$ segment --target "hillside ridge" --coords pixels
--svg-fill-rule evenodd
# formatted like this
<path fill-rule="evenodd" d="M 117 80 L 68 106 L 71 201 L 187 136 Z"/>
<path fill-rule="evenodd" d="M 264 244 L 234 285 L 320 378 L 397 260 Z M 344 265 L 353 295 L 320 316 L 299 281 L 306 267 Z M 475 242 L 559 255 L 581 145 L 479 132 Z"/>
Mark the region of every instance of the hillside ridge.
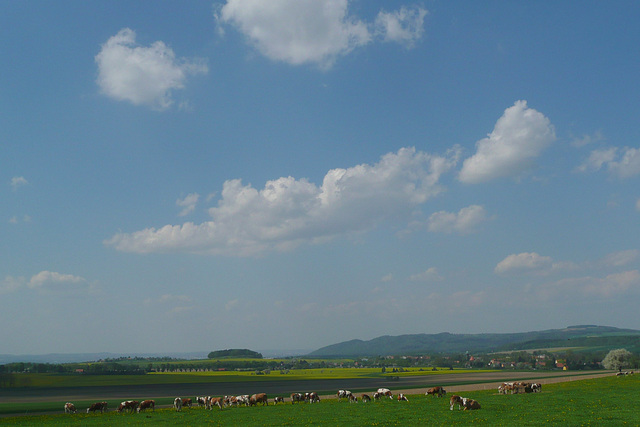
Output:
<path fill-rule="evenodd" d="M 323 347 L 310 353 L 309 357 L 342 357 L 392 355 L 426 353 L 482 352 L 518 350 L 567 346 L 568 341 L 574 340 L 570 345 L 592 344 L 603 348 L 615 344 L 630 342 L 634 346 L 640 346 L 640 330 L 626 329 L 609 326 L 587 325 L 574 325 L 559 329 L 554 329 L 514 333 L 499 333 L 457 334 L 446 332 L 431 334 L 406 334 L 395 336 L 386 335 L 368 340 L 355 339 Z"/>

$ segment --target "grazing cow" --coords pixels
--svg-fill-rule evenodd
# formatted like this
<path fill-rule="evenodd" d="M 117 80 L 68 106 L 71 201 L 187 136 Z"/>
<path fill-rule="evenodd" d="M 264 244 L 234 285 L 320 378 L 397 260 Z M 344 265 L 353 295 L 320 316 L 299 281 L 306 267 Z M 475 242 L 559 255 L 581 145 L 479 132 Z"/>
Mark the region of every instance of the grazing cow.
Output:
<path fill-rule="evenodd" d="M 95 414 L 95 411 L 99 411 L 102 413 L 106 411 L 107 411 L 107 406 L 108 406 L 107 402 L 97 402 L 92 404 L 91 404 L 89 408 L 87 408 L 87 413 L 91 412 Z"/>
<path fill-rule="evenodd" d="M 300 393 L 292 393 L 290 397 L 291 397 L 292 403 L 293 404 L 297 402 L 301 402 L 304 401 L 305 397 L 305 396 Z"/>
<path fill-rule="evenodd" d="M 174 407 L 176 411 L 181 411 L 182 407 L 182 400 L 180 397 L 176 397 L 174 400 Z"/>
<path fill-rule="evenodd" d="M 185 398 L 183 399 L 182 400 L 182 405 L 183 407 L 187 407 L 191 408 L 192 406 L 192 399 L 190 398 Z"/>
<path fill-rule="evenodd" d="M 250 406 L 255 405 L 259 404 L 257 403 L 262 403 L 264 407 L 264 405 L 268 405 L 268 401 L 267 394 L 265 393 L 258 393 L 260 394 L 255 394 L 250 397 Z"/>
<path fill-rule="evenodd" d="M 425 394 L 426 396 L 430 395 L 440 397 L 446 395 L 446 391 L 443 387 L 439 386 L 429 388 Z"/>
<path fill-rule="evenodd" d="M 312 393 L 306 393 L 306 401 L 307 399 L 309 403 L 319 403 L 320 401 L 319 395 L 315 392 L 310 392 Z"/>
<path fill-rule="evenodd" d="M 64 412 L 67 413 L 73 413 L 73 414 L 77 413 L 77 411 L 75 406 L 73 403 L 67 402 L 64 406 Z"/>
<path fill-rule="evenodd" d="M 371 397 L 370 396 L 366 394 L 362 394 L 361 397 L 361 401 L 365 403 L 371 401 Z"/>
<path fill-rule="evenodd" d="M 349 399 L 350 396 L 352 396 L 352 392 L 348 390 L 339 390 L 337 394 L 338 400 L 340 400 L 343 398 Z"/>
<path fill-rule="evenodd" d="M 218 406 L 221 411 L 223 409 L 224 399 L 221 397 L 212 397 L 208 399 L 207 404 L 207 408 L 212 411 L 213 406 Z"/>
<path fill-rule="evenodd" d="M 531 386 L 531 388 L 534 393 L 541 392 L 542 384 L 540 383 L 532 383 Z"/>
<path fill-rule="evenodd" d="M 457 395 L 452 395 L 450 398 L 450 410 L 453 410 L 455 405 L 457 404 L 458 405 L 458 409 L 461 409 L 463 406 L 463 402 L 461 397 Z"/>
<path fill-rule="evenodd" d="M 206 397 L 196 397 L 196 402 L 198 405 L 198 407 L 204 407 L 207 405 L 207 401 Z"/>
<path fill-rule="evenodd" d="M 281 403 L 285 403 L 284 398 L 284 397 L 279 396 L 274 398 L 274 404 Z"/>
<path fill-rule="evenodd" d="M 392 393 L 389 389 L 385 388 L 380 388 L 376 391 L 382 396 L 386 396 L 390 398 L 391 399 L 393 398 L 393 394 Z"/>
<path fill-rule="evenodd" d="M 374 400 L 378 400 L 380 399 L 382 395 L 378 392 L 375 392 L 373 395 Z"/>
<path fill-rule="evenodd" d="M 140 402 L 133 400 L 127 400 L 129 401 L 125 401 L 121 402 L 117 409 L 117 412 L 127 411 L 134 412 L 138 406 Z"/>
<path fill-rule="evenodd" d="M 358 403 L 358 400 L 356 396 L 352 394 L 350 395 L 349 396 L 349 402 L 352 403 Z"/>
<path fill-rule="evenodd" d="M 137 412 L 140 413 L 140 412 L 150 408 L 154 411 L 155 411 L 155 401 L 153 400 L 145 400 L 141 402 L 137 409 Z"/>
<path fill-rule="evenodd" d="M 408 399 L 403 393 L 399 393 L 397 397 L 397 400 L 400 401 L 407 401 L 408 403 Z"/>

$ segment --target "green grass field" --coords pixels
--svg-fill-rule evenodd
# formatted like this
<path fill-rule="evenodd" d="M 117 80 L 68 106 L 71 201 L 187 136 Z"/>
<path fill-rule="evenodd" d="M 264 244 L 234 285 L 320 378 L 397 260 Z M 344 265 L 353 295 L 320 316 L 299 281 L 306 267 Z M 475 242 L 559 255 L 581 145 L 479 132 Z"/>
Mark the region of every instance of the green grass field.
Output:
<path fill-rule="evenodd" d="M 387 400 L 378 402 L 351 404 L 344 401 L 324 400 L 318 404 L 286 404 L 277 406 L 228 408 L 210 411 L 199 408 L 185 409 L 180 413 L 167 409 L 137 414 L 120 414 L 113 411 L 103 414 L 91 414 L 27 416 L 0 419 L 0 423 L 10 425 L 148 425 L 236 425 L 241 426 L 362 425 L 406 426 L 429 425 L 458 425 L 476 423 L 487 425 L 552 425 L 575 426 L 603 425 L 640 425 L 640 413 L 637 409 L 637 396 L 640 389 L 640 375 L 621 377 L 614 376 L 591 380 L 579 380 L 543 386 L 543 392 L 534 394 L 500 395 L 493 391 L 480 391 L 459 393 L 464 396 L 476 399 L 481 403 L 482 409 L 475 411 L 449 411 L 448 398 L 437 398 L 420 395 L 409 395 L 409 403 Z"/>

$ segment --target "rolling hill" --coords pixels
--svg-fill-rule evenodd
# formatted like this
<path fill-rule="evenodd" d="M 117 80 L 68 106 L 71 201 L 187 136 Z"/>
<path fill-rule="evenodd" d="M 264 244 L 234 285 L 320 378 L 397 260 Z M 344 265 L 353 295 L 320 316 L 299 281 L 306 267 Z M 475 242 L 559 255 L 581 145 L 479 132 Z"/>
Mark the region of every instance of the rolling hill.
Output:
<path fill-rule="evenodd" d="M 591 347 L 605 349 L 626 347 L 631 351 L 640 350 L 640 330 L 624 329 L 607 326 L 585 325 L 567 326 L 567 328 L 517 333 L 469 334 L 453 334 L 446 332 L 435 334 L 415 334 L 395 336 L 383 336 L 366 341 L 356 339 L 323 347 L 310 353 L 308 357 L 346 357 L 392 355 L 404 355 L 433 353 L 488 352 L 565 347 Z"/>

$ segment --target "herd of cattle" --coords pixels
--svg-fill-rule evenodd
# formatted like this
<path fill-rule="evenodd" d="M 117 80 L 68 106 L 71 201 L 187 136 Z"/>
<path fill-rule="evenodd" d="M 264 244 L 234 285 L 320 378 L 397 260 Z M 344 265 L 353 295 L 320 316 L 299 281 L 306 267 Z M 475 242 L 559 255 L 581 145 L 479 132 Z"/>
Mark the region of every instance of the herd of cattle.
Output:
<path fill-rule="evenodd" d="M 259 393 L 252 395 L 246 395 L 215 397 L 208 396 L 198 397 L 194 399 L 177 397 L 174 399 L 173 408 L 177 411 L 181 411 L 183 407 L 191 408 L 194 403 L 209 410 L 216 406 L 221 410 L 226 407 L 269 405 L 267 393 Z M 385 398 L 394 399 L 393 393 L 388 388 L 379 388 L 375 393 L 370 394 L 362 394 L 358 397 L 349 390 L 339 390 L 336 395 L 339 402 L 345 399 L 351 403 L 376 401 Z M 498 394 L 511 394 L 540 392 L 542 387 L 541 383 L 511 382 L 504 382 L 498 388 Z M 127 400 L 120 403 L 115 411 L 120 412 L 138 413 L 149 409 L 155 411 L 155 400 L 138 401 L 134 400 Z M 482 408 L 476 400 L 455 395 L 451 395 L 450 400 L 450 411 L 456 406 L 462 410 L 476 410 Z M 292 404 L 305 402 L 310 403 L 320 403 L 320 396 L 314 392 L 292 393 L 289 398 Z M 107 412 L 108 408 L 107 402 L 97 402 L 90 405 L 86 413 Z M 425 396 L 444 397 L 447 392 L 443 387 L 438 386 L 427 389 Z M 77 413 L 74 403 L 67 402 L 64 406 L 64 413 Z M 395 396 L 398 401 L 408 401 L 408 397 L 401 392 Z M 285 403 L 285 397 L 274 397 L 273 404 Z"/>

